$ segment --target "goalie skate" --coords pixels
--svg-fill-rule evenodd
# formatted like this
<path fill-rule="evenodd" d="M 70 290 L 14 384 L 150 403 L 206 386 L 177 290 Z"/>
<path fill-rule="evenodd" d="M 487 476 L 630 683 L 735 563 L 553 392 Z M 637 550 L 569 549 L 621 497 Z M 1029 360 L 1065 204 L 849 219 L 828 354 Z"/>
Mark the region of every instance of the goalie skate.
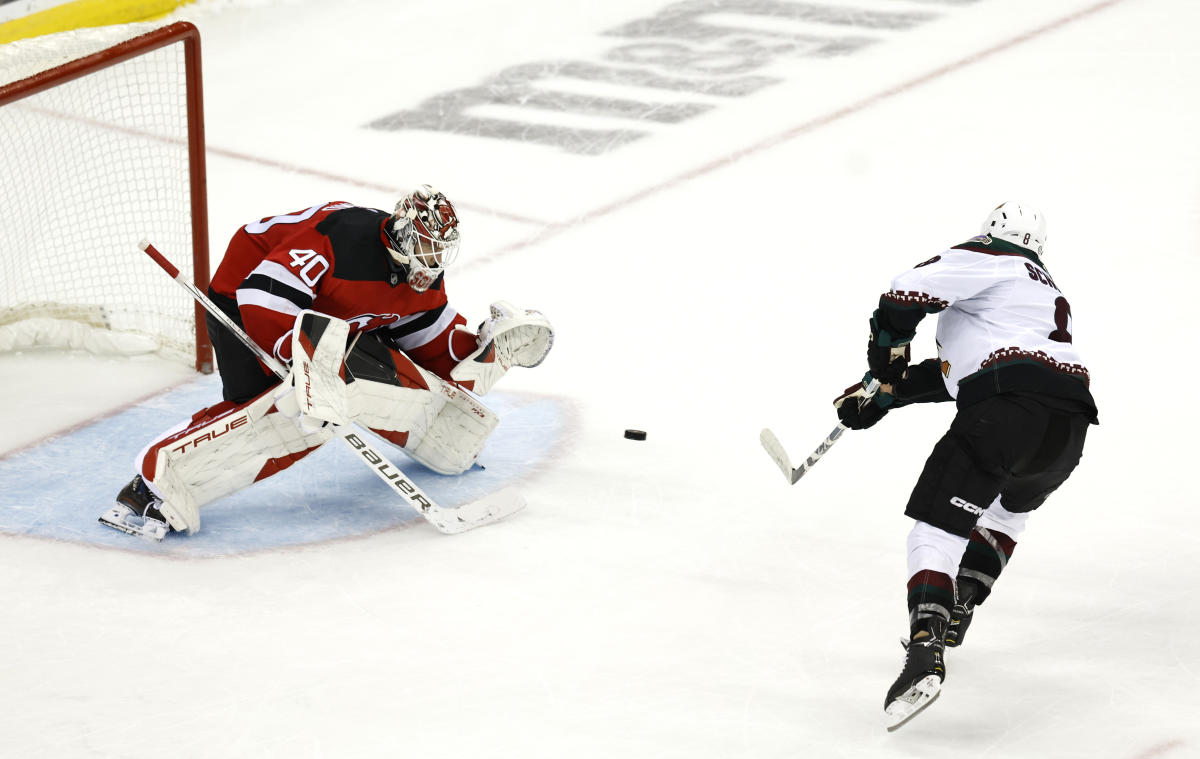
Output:
<path fill-rule="evenodd" d="M 170 530 L 166 518 L 158 508 L 161 502 L 148 488 L 139 474 L 118 493 L 115 505 L 99 517 L 100 523 L 118 530 L 154 541 L 161 541 Z"/>
<path fill-rule="evenodd" d="M 118 504 L 104 513 L 99 518 L 100 523 L 129 534 L 155 541 L 161 541 L 169 531 L 169 527 L 166 523 L 150 517 L 139 516 L 133 509 L 123 504 Z"/>

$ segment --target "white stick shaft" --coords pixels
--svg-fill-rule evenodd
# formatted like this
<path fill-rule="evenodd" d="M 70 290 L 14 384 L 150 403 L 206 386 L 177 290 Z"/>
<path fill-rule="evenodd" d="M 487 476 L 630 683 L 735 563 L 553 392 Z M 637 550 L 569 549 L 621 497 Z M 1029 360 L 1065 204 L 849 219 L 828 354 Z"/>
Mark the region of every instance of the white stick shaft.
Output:
<path fill-rule="evenodd" d="M 826 438 L 809 457 L 791 472 L 789 481 L 793 484 L 806 474 L 834 444 L 848 428 L 839 423 L 830 433 Z"/>

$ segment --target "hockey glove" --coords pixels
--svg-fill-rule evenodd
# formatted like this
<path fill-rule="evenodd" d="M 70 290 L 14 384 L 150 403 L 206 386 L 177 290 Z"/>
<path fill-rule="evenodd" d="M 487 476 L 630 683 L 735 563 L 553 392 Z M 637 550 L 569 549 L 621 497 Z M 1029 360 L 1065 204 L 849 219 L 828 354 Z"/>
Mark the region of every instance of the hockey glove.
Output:
<path fill-rule="evenodd" d="M 911 357 L 910 339 L 900 340 L 889 334 L 886 330 L 879 327 L 876 321 L 874 317 L 870 321 L 870 335 L 867 351 L 867 358 L 871 376 L 879 380 L 883 384 L 896 384 L 904 377 Z"/>
<path fill-rule="evenodd" d="M 870 428 L 886 415 L 895 399 L 893 395 L 882 390 L 878 391 L 870 398 L 866 398 L 866 386 L 871 380 L 871 374 L 867 374 L 861 383 L 850 386 L 833 402 L 841 423 L 851 429 L 858 430 Z"/>
<path fill-rule="evenodd" d="M 554 331 L 548 320 L 539 311 L 518 309 L 506 301 L 498 301 L 490 305 L 490 317 L 481 324 L 478 334 L 476 350 L 461 360 L 451 372 L 451 380 L 479 395 L 484 395 L 512 366 L 535 367 L 542 362 L 553 345 Z"/>

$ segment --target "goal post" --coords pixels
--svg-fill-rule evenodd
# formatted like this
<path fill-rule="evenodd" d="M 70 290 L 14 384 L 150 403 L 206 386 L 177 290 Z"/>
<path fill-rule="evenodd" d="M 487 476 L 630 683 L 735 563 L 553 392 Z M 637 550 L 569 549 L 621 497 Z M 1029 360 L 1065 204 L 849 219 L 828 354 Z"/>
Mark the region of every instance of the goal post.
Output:
<path fill-rule="evenodd" d="M 212 372 L 212 355 L 202 308 L 169 284 L 136 246 L 141 238 L 155 239 L 202 290 L 208 287 L 209 267 L 204 125 L 199 29 L 188 22 L 167 25 L 133 24 L 78 30 L 0 45 L 0 177 L 0 351 L 47 345 L 111 354 L 154 352 L 193 363 L 199 372 Z"/>

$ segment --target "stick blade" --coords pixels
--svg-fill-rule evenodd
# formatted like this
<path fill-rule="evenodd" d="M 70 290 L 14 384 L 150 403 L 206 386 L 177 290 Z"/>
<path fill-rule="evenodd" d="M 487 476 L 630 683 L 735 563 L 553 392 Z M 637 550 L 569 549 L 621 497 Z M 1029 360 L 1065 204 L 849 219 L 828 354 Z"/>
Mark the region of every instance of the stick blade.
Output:
<path fill-rule="evenodd" d="M 792 466 L 789 457 L 777 437 L 770 429 L 764 428 L 760 433 L 760 442 L 764 449 L 776 464 L 790 484 L 794 484 L 798 478 L 796 471 Z"/>
<path fill-rule="evenodd" d="M 482 498 L 453 509 L 439 509 L 435 512 L 426 512 L 425 517 L 443 534 L 457 534 L 501 520 L 525 508 L 526 504 L 524 497 L 513 488 L 506 488 Z"/>

